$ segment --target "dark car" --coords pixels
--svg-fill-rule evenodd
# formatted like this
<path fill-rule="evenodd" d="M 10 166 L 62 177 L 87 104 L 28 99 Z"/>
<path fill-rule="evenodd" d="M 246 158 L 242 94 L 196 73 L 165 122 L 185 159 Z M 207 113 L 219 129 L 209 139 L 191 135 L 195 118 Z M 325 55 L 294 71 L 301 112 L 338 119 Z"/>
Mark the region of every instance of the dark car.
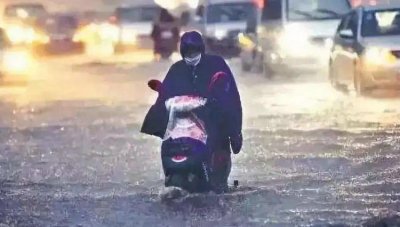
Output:
<path fill-rule="evenodd" d="M 79 21 L 74 15 L 62 14 L 55 14 L 47 18 L 45 22 L 44 29 L 46 33 L 49 38 L 49 42 L 46 46 L 46 51 L 48 52 L 55 53 L 75 51 L 79 51 L 83 50 L 83 45 L 81 41 L 74 40 L 74 36 L 79 28 Z"/>
<path fill-rule="evenodd" d="M 247 21 L 255 10 L 256 6 L 255 2 L 247 0 L 211 0 L 198 7 L 197 12 L 198 17 L 197 20 L 196 30 L 199 30 L 205 38 L 206 45 L 209 52 L 219 54 L 225 57 L 237 57 L 240 53 L 240 47 L 237 40 L 239 34 L 245 30 Z"/>
<path fill-rule="evenodd" d="M 379 88 L 400 88 L 400 4 L 369 6 L 360 7 L 353 10 L 343 18 L 337 30 L 334 40 L 334 46 L 331 52 L 330 59 L 330 79 L 333 86 L 338 87 L 344 86 L 350 89 L 354 88 L 357 93 L 361 95 L 366 93 L 372 89 Z"/>

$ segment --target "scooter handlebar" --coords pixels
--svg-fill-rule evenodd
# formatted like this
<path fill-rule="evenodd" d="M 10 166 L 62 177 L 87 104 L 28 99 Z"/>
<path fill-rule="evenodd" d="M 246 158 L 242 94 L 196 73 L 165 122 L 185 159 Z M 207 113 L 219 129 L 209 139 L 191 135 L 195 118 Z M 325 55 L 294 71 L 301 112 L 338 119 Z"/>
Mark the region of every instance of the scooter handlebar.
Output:
<path fill-rule="evenodd" d="M 157 92 L 160 92 L 162 84 L 162 82 L 158 80 L 156 80 L 152 79 L 154 80 L 149 80 L 148 83 L 148 87 L 153 90 Z"/>

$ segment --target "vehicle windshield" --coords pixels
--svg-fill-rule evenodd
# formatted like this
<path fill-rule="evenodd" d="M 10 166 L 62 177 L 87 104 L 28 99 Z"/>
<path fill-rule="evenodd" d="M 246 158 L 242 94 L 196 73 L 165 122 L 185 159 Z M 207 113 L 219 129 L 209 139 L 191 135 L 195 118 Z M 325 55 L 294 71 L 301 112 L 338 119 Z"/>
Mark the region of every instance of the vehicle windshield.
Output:
<path fill-rule="evenodd" d="M 141 8 L 120 8 L 118 11 L 118 16 L 121 21 L 126 22 L 149 22 L 153 21 L 156 17 L 159 11 L 160 10 L 156 7 L 145 7 Z"/>
<path fill-rule="evenodd" d="M 350 11 L 350 5 L 348 0 L 287 0 L 288 6 L 287 10 L 288 20 L 295 21 L 319 20 L 334 19 L 339 19 L 343 15 Z"/>
<path fill-rule="evenodd" d="M 34 18 L 39 18 L 47 15 L 47 12 L 43 5 L 37 4 L 39 5 L 33 4 L 28 4 L 26 5 L 15 5 L 6 7 L 5 12 L 5 16 L 9 17 L 25 19 Z"/>
<path fill-rule="evenodd" d="M 210 23 L 219 23 L 236 22 L 247 21 L 247 18 L 254 6 L 253 4 L 249 2 L 250 3 L 231 3 L 217 4 L 209 5 L 207 11 L 207 22 Z"/>
<path fill-rule="evenodd" d="M 56 17 L 49 18 L 46 22 L 46 26 L 48 30 L 55 30 L 76 29 L 78 26 L 78 20 L 71 16 L 54 16 Z"/>
<path fill-rule="evenodd" d="M 400 9 L 392 9 L 390 10 L 383 10 L 366 12 L 363 16 L 361 32 L 362 36 L 365 37 L 383 36 L 390 35 L 400 35 Z"/>

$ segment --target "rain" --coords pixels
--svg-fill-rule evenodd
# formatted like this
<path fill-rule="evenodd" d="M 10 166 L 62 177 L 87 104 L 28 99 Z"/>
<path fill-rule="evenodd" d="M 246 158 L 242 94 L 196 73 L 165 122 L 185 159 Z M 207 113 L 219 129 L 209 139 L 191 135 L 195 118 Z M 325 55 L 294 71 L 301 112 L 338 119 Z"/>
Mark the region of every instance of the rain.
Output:
<path fill-rule="evenodd" d="M 109 1 L 105 0 L 69 1 L 28 1 L 0 0 L 0 164 L 0 226 L 400 226 L 400 59 L 400 24 L 395 20 L 400 18 L 400 5 L 395 1 L 308 0 L 304 1 L 286 0 L 251 1 L 241 0 Z M 152 79 L 163 80 L 172 64 L 182 59 L 177 42 L 167 53 L 154 51 L 155 43 L 151 35 L 160 7 L 167 9 L 179 22 L 179 36 L 188 31 L 199 31 L 206 41 L 206 52 L 224 57 L 234 76 L 241 96 L 243 111 L 243 147 L 240 153 L 232 156 L 232 169 L 228 182 L 231 191 L 224 193 L 191 193 L 164 187 L 164 176 L 161 160 L 161 139 L 139 132 L 146 114 L 158 97 L 146 84 Z M 367 30 L 372 22 L 362 24 L 356 36 L 351 29 L 342 28 L 346 17 L 353 10 L 364 10 L 360 21 L 375 19 L 379 30 Z M 346 62 L 346 56 L 358 56 L 358 46 L 350 53 L 344 54 L 341 39 L 352 38 L 366 47 L 359 52 L 361 65 Z M 380 74 L 372 82 L 383 82 L 384 87 L 370 87 L 357 73 L 348 78 L 350 64 L 356 72 Z M 285 27 L 274 30 L 275 22 L 281 19 Z M 270 35 L 274 41 L 264 41 Z"/>

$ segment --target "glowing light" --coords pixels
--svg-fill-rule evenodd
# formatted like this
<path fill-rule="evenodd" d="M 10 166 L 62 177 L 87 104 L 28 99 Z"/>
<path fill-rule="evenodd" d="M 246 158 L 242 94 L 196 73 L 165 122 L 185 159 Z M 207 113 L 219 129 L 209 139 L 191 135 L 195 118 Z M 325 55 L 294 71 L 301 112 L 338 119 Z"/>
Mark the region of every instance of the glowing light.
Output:
<path fill-rule="evenodd" d="M 99 26 L 99 31 L 100 37 L 102 41 L 109 41 L 116 42 L 118 41 L 119 29 L 118 27 L 112 24 L 108 23 L 104 23 Z"/>
<path fill-rule="evenodd" d="M 264 1 L 265 0 L 253 0 L 253 1 L 256 5 L 257 7 L 261 9 L 264 8 L 265 5 L 263 4 L 265 4 Z"/>
<path fill-rule="evenodd" d="M 227 31 L 225 30 L 215 30 L 214 34 L 217 39 L 221 40 L 227 36 Z"/>
<path fill-rule="evenodd" d="M 30 44 L 35 42 L 42 43 L 48 43 L 50 39 L 47 35 L 42 32 L 36 31 L 32 28 L 31 27 L 15 26 L 11 26 L 7 28 L 6 32 L 9 39 L 13 44 L 24 44 L 22 43 Z"/>
<path fill-rule="evenodd" d="M 25 19 L 29 17 L 29 13 L 24 9 L 17 9 L 16 13 L 18 17 Z"/>
<path fill-rule="evenodd" d="M 12 26 L 8 28 L 7 29 L 7 33 L 8 37 L 13 44 L 28 43 L 29 43 L 33 42 L 34 38 L 34 30 L 31 28 L 27 28 L 20 26 Z"/>
<path fill-rule="evenodd" d="M 189 7 L 193 8 L 193 9 L 197 7 L 199 3 L 199 0 L 188 0 L 188 3 Z"/>
<path fill-rule="evenodd" d="M 297 25 L 287 26 L 283 33 L 281 39 L 279 39 L 279 44 L 282 50 L 290 54 L 297 55 L 301 55 L 306 53 L 305 49 L 311 45 L 308 41 L 307 31 L 302 27 Z"/>
<path fill-rule="evenodd" d="M 249 38 L 242 33 L 241 32 L 238 36 L 239 43 L 244 46 L 250 49 L 255 47 L 255 43 Z"/>
<path fill-rule="evenodd" d="M 170 10 L 176 10 L 184 8 L 189 8 L 196 9 L 199 4 L 199 0 L 155 0 L 155 3 L 162 7 L 167 9 Z"/>
<path fill-rule="evenodd" d="M 6 72 L 12 74 L 24 74 L 30 71 L 32 64 L 32 57 L 25 51 L 6 51 L 4 55 L 3 64 L 3 66 Z"/>
<path fill-rule="evenodd" d="M 155 3 L 164 8 L 169 9 L 173 9 L 178 7 L 178 2 L 174 0 L 155 0 Z"/>
<path fill-rule="evenodd" d="M 374 48 L 368 48 L 364 55 L 364 58 L 367 64 L 372 65 L 382 65 L 393 64 L 397 62 L 397 60 L 396 56 L 393 55 L 389 49 L 383 48 L 374 47 Z"/>

